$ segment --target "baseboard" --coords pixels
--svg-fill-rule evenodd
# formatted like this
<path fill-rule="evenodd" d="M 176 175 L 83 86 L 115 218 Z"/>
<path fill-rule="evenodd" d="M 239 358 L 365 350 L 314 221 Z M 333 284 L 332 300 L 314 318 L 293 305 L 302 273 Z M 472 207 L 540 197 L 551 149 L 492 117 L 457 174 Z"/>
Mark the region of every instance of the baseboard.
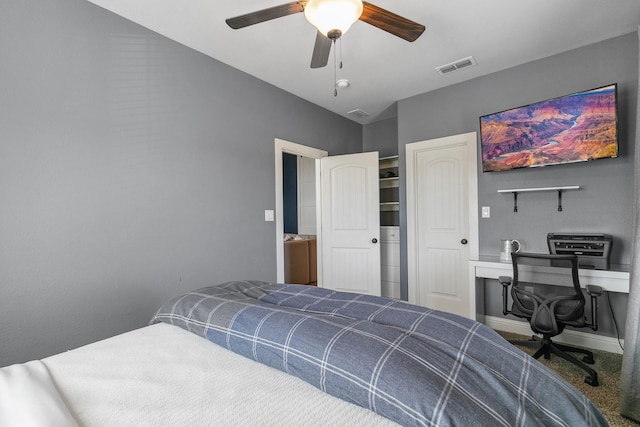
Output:
<path fill-rule="evenodd" d="M 557 342 L 582 347 L 589 349 L 605 351 L 618 354 L 623 354 L 623 351 L 618 342 L 617 338 L 593 334 L 571 330 L 566 330 L 552 340 Z M 484 323 L 492 329 L 529 336 L 532 332 L 528 323 L 515 320 L 506 319 L 492 316 L 484 316 Z"/>

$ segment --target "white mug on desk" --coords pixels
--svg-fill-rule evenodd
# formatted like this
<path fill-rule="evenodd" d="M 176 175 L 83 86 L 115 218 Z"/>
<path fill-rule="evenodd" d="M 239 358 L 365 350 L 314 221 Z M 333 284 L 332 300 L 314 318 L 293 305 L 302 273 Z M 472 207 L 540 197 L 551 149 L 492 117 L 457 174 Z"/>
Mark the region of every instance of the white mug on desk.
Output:
<path fill-rule="evenodd" d="M 511 262 L 511 252 L 519 252 L 521 248 L 521 245 L 519 241 L 514 239 L 505 239 L 501 240 L 501 244 L 500 261 L 505 262 Z M 513 246 L 517 246 L 516 250 Z"/>

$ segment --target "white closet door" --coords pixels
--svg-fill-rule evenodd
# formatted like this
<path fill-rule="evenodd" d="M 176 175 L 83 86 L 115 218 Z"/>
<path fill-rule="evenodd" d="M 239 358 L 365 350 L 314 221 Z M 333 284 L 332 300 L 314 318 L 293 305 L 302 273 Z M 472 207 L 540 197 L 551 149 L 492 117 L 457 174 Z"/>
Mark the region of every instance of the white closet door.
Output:
<path fill-rule="evenodd" d="M 477 203 L 477 186 L 476 133 L 460 135 L 415 143 L 407 145 L 407 216 L 408 286 L 409 301 L 416 304 L 475 318 L 475 283 L 469 283 L 469 260 L 478 257 Z"/>

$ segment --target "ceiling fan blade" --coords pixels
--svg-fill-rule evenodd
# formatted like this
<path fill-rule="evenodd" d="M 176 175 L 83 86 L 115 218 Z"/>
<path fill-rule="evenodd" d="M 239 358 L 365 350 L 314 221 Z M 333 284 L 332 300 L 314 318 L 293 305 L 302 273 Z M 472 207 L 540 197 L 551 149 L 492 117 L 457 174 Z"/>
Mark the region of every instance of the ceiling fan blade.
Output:
<path fill-rule="evenodd" d="M 302 12 L 304 9 L 302 1 L 297 1 L 257 11 L 239 16 L 227 19 L 226 22 L 232 29 L 239 29 L 266 21 Z"/>
<path fill-rule="evenodd" d="M 359 19 L 367 23 L 390 33 L 410 42 L 414 41 L 425 31 L 425 26 L 405 18 L 367 2 L 363 2 L 363 12 Z"/>
<path fill-rule="evenodd" d="M 311 68 L 319 68 L 323 67 L 327 65 L 330 51 L 332 43 L 332 40 L 325 36 L 318 30 L 317 34 L 311 61 Z"/>

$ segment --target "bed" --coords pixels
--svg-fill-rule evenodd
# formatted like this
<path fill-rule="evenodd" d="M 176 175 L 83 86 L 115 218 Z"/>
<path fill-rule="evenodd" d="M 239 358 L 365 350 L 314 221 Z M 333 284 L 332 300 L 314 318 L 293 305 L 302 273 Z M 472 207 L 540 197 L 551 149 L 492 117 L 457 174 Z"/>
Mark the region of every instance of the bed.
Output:
<path fill-rule="evenodd" d="M 123 426 L 230 425 L 287 426 L 454 426 L 552 426 L 607 426 L 605 418 L 584 395 L 550 370 L 504 340 L 490 328 L 469 319 L 391 299 L 341 292 L 301 285 L 288 285 L 254 281 L 236 281 L 203 288 L 177 297 L 158 309 L 149 326 L 51 357 L 0 369 L 0 426 Z"/>

